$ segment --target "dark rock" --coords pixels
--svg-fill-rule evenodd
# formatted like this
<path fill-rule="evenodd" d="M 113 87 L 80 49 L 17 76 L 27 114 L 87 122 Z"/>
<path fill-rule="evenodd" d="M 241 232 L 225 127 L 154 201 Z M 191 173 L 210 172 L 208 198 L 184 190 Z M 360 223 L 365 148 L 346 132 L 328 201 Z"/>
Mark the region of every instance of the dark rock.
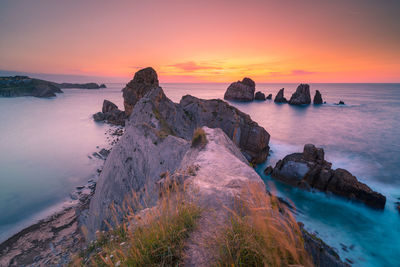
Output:
<path fill-rule="evenodd" d="M 105 114 L 101 112 L 99 112 L 93 115 L 93 119 L 96 121 L 104 121 L 105 119 Z"/>
<path fill-rule="evenodd" d="M 149 67 L 138 71 L 135 73 L 134 77 L 126 86 L 123 90 L 124 105 L 125 111 L 128 119 L 132 112 L 134 105 L 148 92 L 153 88 L 158 87 L 159 85 L 158 77 L 156 72 L 153 68 Z"/>
<path fill-rule="evenodd" d="M 43 80 L 30 78 L 27 76 L 12 76 L 8 77 L 0 77 L 0 97 L 10 97 L 31 96 L 43 98 L 52 97 L 56 96 L 56 93 L 63 93 L 59 87 L 55 83 Z"/>
<path fill-rule="evenodd" d="M 109 112 L 113 110 L 117 110 L 118 109 L 117 105 L 116 105 L 110 101 L 105 99 L 103 102 L 102 112 L 105 113 Z"/>
<path fill-rule="evenodd" d="M 284 88 L 280 89 L 274 100 L 275 103 L 287 103 L 287 99 L 284 96 Z"/>
<path fill-rule="evenodd" d="M 272 94 L 269 94 L 266 98 L 266 99 L 271 100 L 272 98 Z"/>
<path fill-rule="evenodd" d="M 321 191 L 328 192 L 350 199 L 362 202 L 371 207 L 379 209 L 383 209 L 386 201 L 386 197 L 374 191 L 365 184 L 360 182 L 349 171 L 342 169 L 331 170 L 332 164 L 324 159 L 324 152 L 322 148 L 317 148 L 311 144 L 304 145 L 304 153 L 294 153 L 286 156 L 283 160 L 279 160 L 272 172 L 271 176 L 276 179 L 280 180 L 292 186 L 307 189 L 315 188 Z"/>
<path fill-rule="evenodd" d="M 227 89 L 224 95 L 224 99 L 229 100 L 243 101 L 244 102 L 249 101 L 253 101 L 254 99 L 255 86 L 255 82 L 249 78 L 245 78 L 241 81 L 238 81 L 231 84 Z"/>
<path fill-rule="evenodd" d="M 256 92 L 255 96 L 255 100 L 266 100 L 265 95 L 265 94 L 260 91 Z"/>
<path fill-rule="evenodd" d="M 109 155 L 110 151 L 111 150 L 104 149 L 104 148 L 100 150 L 99 153 L 101 155 L 105 158 Z"/>
<path fill-rule="evenodd" d="M 400 205 L 396 205 L 398 206 L 396 207 L 399 213 L 400 211 Z"/>
<path fill-rule="evenodd" d="M 273 171 L 273 167 L 272 166 L 268 166 L 264 171 L 265 174 L 267 175 L 271 175 Z"/>
<path fill-rule="evenodd" d="M 81 83 L 83 84 L 77 83 L 61 83 L 59 84 L 55 84 L 59 87 L 64 89 L 68 89 L 72 88 L 77 89 L 95 89 L 106 88 L 104 84 L 100 85 L 96 83 Z"/>
<path fill-rule="evenodd" d="M 339 105 L 345 105 L 345 104 L 341 99 L 338 104 Z"/>
<path fill-rule="evenodd" d="M 322 96 L 320 92 L 318 91 L 320 90 L 316 90 L 315 96 L 314 97 L 313 102 L 315 105 L 322 104 L 323 104 Z"/>
<path fill-rule="evenodd" d="M 101 88 L 107 88 L 105 84 L 102 84 L 98 87 Z"/>
<path fill-rule="evenodd" d="M 332 247 L 329 246 L 325 243 L 319 238 L 315 235 L 311 234 L 305 230 L 303 224 L 299 222 L 299 226 L 303 236 L 304 242 L 304 246 L 306 250 L 310 255 L 315 265 L 319 267 L 349 267 L 350 265 L 346 263 L 341 261 L 339 256 Z"/>
<path fill-rule="evenodd" d="M 291 97 L 289 101 L 289 104 L 294 105 L 302 105 L 309 104 L 311 103 L 310 88 L 308 84 L 301 84 L 297 87 L 296 91 Z"/>

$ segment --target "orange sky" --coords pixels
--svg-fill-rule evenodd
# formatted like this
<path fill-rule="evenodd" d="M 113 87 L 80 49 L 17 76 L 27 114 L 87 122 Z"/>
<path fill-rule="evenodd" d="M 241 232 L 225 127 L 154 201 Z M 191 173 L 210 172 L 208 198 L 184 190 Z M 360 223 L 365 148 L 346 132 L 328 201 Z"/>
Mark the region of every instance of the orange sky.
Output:
<path fill-rule="evenodd" d="M 230 82 L 248 76 L 259 82 L 400 82 L 400 1 L 394 0 L 377 1 L 373 0 L 270 0 L 224 1 L 220 0 L 184 1 L 155 1 L 151 0 L 131 1 L 72 0 L 68 1 L 38 0 L 1 0 L 0 6 L 0 69 L 25 72 L 111 76 L 121 77 L 121 81 L 126 81 L 139 68 L 152 66 L 158 71 L 161 82 Z"/>

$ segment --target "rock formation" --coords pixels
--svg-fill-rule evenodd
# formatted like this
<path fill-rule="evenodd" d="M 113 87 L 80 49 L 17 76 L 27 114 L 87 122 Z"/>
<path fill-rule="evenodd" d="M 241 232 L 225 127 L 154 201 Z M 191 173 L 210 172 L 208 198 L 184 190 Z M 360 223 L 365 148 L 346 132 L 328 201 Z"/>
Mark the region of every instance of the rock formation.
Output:
<path fill-rule="evenodd" d="M 314 104 L 316 105 L 323 104 L 322 96 L 319 90 L 316 90 L 315 95 L 313 101 Z"/>
<path fill-rule="evenodd" d="M 272 98 L 272 94 L 269 94 L 266 98 L 266 99 L 271 100 Z"/>
<path fill-rule="evenodd" d="M 135 73 L 134 77 L 126 86 L 122 91 L 123 91 L 124 104 L 125 112 L 128 118 L 132 112 L 134 106 L 139 100 L 141 98 L 148 92 L 153 88 L 158 87 L 159 83 L 157 74 L 153 68 L 149 67 L 139 71 Z"/>
<path fill-rule="evenodd" d="M 272 177 L 293 186 L 308 190 L 313 188 L 322 191 L 332 193 L 339 196 L 360 201 L 371 207 L 379 209 L 383 209 L 386 201 L 386 197 L 374 191 L 365 184 L 358 181 L 356 177 L 346 170 L 342 169 L 331 170 L 331 163 L 324 160 L 324 149 L 318 148 L 311 144 L 305 144 L 303 153 L 294 153 L 289 155 L 278 161 L 271 174 L 271 168 L 266 168 L 266 174 L 270 173 Z"/>
<path fill-rule="evenodd" d="M 26 96 L 43 97 L 47 98 L 48 97 L 52 97 L 56 96 L 56 93 L 62 93 L 61 89 L 56 85 L 54 83 L 38 79 L 34 79 L 27 76 L 14 76 L 12 77 L 0 77 L 0 96 L 5 97 L 15 97 Z"/>
<path fill-rule="evenodd" d="M 275 103 L 287 103 L 287 99 L 284 96 L 284 88 L 280 89 L 274 100 Z"/>
<path fill-rule="evenodd" d="M 233 100 L 245 102 L 252 101 L 254 100 L 255 84 L 255 83 L 252 79 L 248 78 L 244 78 L 242 81 L 238 81 L 231 84 L 227 89 L 224 95 L 224 99 L 229 100 Z"/>
<path fill-rule="evenodd" d="M 72 88 L 77 89 L 95 89 L 106 88 L 105 84 L 102 84 L 100 85 L 96 83 L 81 83 L 83 84 L 77 83 L 58 83 L 60 84 L 55 84 L 59 87 L 63 89 L 68 89 Z"/>
<path fill-rule="evenodd" d="M 310 88 L 308 84 L 300 84 L 297 88 L 295 92 L 291 97 L 289 101 L 289 104 L 294 105 L 304 105 L 309 104 L 311 103 Z"/>
<path fill-rule="evenodd" d="M 262 101 L 266 100 L 265 95 L 265 94 L 260 91 L 256 92 L 255 96 L 255 100 L 264 100 Z"/>
<path fill-rule="evenodd" d="M 93 115 L 93 119 L 96 121 L 105 121 L 111 124 L 124 126 L 125 124 L 126 116 L 125 112 L 122 111 L 118 109 L 117 105 L 116 105 L 110 101 L 104 99 L 103 103 L 102 112 L 99 112 Z"/>

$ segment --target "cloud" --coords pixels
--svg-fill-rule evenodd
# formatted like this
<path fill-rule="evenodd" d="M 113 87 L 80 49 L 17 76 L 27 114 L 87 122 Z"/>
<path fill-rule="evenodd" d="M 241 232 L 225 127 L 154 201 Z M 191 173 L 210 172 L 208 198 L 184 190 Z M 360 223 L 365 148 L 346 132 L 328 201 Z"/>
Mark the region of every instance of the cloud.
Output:
<path fill-rule="evenodd" d="M 181 70 L 189 72 L 191 72 L 199 70 L 218 70 L 222 69 L 219 67 L 208 65 L 203 64 L 199 64 L 195 62 L 191 61 L 186 62 L 170 65 L 168 66 L 173 67 L 174 67 Z"/>
<path fill-rule="evenodd" d="M 288 72 L 269 72 L 269 76 L 272 77 L 281 77 L 294 76 L 298 76 L 307 75 L 316 74 L 317 72 L 302 70 L 292 70 Z"/>
<path fill-rule="evenodd" d="M 291 73 L 291 75 L 304 75 L 315 74 L 316 72 L 309 71 L 303 70 L 292 70 Z"/>

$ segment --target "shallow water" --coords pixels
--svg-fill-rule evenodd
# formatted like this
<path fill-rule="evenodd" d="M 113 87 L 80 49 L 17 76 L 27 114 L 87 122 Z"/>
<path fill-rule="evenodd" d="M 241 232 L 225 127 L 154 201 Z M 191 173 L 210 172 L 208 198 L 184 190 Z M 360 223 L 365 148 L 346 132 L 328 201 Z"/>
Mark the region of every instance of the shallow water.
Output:
<path fill-rule="evenodd" d="M 271 134 L 271 154 L 267 163 L 257 166 L 257 170 L 269 186 L 276 188 L 278 194 L 292 201 L 296 207 L 298 219 L 305 223 L 307 229 L 314 232 L 337 249 L 341 257 L 351 259 L 355 266 L 400 266 L 400 215 L 395 209 L 394 204 L 400 196 L 400 84 L 311 84 L 312 96 L 316 88 L 320 90 L 324 99 L 328 104 L 320 106 L 295 107 L 284 104 L 276 104 L 272 101 L 232 104 L 248 114 Z M 0 149 L 3 153 L 0 159 L 0 237 L 9 235 L 15 225 L 31 221 L 33 217 L 64 200 L 75 186 L 85 183 L 99 163 L 87 156 L 107 144 L 104 133 L 108 126 L 92 122 L 91 115 L 100 110 L 104 97 L 122 107 L 121 89 L 124 84 L 108 84 L 108 90 L 69 90 L 53 99 L 20 98 L 0 99 Z M 304 143 L 311 143 L 324 148 L 327 160 L 332 162 L 334 168 L 342 167 L 349 170 L 361 180 L 388 197 L 384 212 L 372 210 L 362 205 L 324 194 L 301 191 L 276 182 L 262 174 L 267 165 L 273 165 L 287 154 L 301 151 Z M 162 84 L 166 95 L 176 102 L 186 93 L 202 98 L 222 98 L 228 84 Z M 297 84 L 257 84 L 257 89 L 274 95 L 284 86 L 287 99 L 295 89 Z M 342 99 L 347 106 L 332 105 Z M 343 250 L 341 243 L 347 247 L 347 252 Z"/>

